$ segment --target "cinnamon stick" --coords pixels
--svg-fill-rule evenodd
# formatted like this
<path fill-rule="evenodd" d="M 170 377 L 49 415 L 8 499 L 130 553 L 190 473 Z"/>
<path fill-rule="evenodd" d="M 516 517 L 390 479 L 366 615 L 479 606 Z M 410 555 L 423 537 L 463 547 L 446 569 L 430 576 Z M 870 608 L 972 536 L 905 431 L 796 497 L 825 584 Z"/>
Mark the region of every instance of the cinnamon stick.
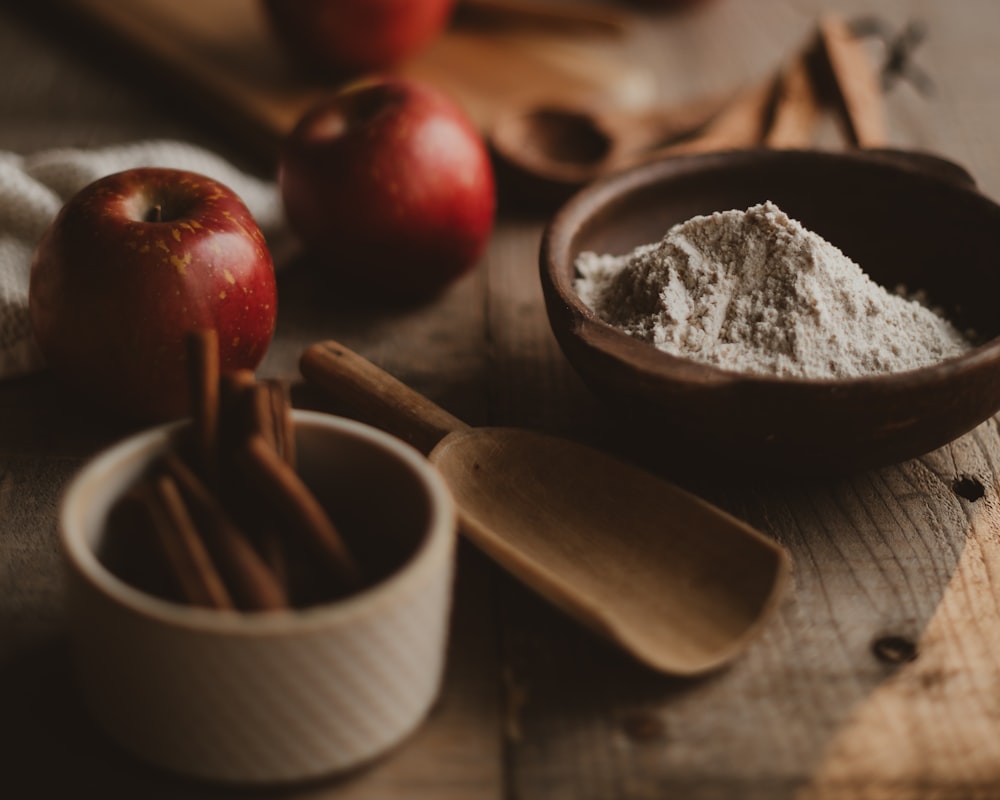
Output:
<path fill-rule="evenodd" d="M 222 376 L 220 392 L 220 444 L 224 471 L 229 477 L 222 489 L 231 505 L 241 501 L 242 486 L 232 467 L 232 456 L 252 433 L 260 433 L 290 465 L 294 467 L 294 438 L 290 397 L 281 383 L 272 380 L 258 381 L 248 369 Z M 275 527 L 272 515 L 260 498 L 251 498 L 240 504 L 247 509 L 240 519 L 281 585 L 288 589 L 288 559 L 283 538 Z"/>
<path fill-rule="evenodd" d="M 215 484 L 218 473 L 219 376 L 219 353 L 217 333 L 213 328 L 189 332 L 185 341 L 187 358 L 191 413 L 195 455 L 199 467 L 208 481 Z"/>
<path fill-rule="evenodd" d="M 764 145 L 775 149 L 805 147 L 811 143 L 820 115 L 820 102 L 814 87 L 807 52 L 793 59 L 782 71 L 777 85 L 771 122 L 763 141 Z"/>
<path fill-rule="evenodd" d="M 356 589 L 361 585 L 361 576 L 357 565 L 347 548 L 338 530 L 319 502 L 290 465 L 282 459 L 259 433 L 249 437 L 243 446 L 237 451 L 235 460 L 237 467 L 250 486 L 268 500 L 275 512 L 288 527 L 289 532 L 301 536 L 316 555 L 324 561 L 344 592 Z"/>
<path fill-rule="evenodd" d="M 853 35 L 847 22 L 835 14 L 827 14 L 820 21 L 818 34 L 820 51 L 830 75 L 835 101 L 840 105 L 846 119 L 849 135 L 856 146 L 864 148 L 885 147 L 888 141 L 887 125 L 878 75 L 872 60 L 859 39 Z"/>
<path fill-rule="evenodd" d="M 146 510 L 171 572 L 183 597 L 193 605 L 219 609 L 232 609 L 234 604 L 200 536 L 176 484 L 169 475 L 159 474 L 137 489 L 136 495 Z"/>
<path fill-rule="evenodd" d="M 274 445 L 276 451 L 293 469 L 296 465 L 295 431 L 291 413 L 291 401 L 289 387 L 285 383 L 275 380 L 263 381 L 266 396 L 268 417 Z"/>
<path fill-rule="evenodd" d="M 247 402 L 249 409 L 247 425 L 244 435 L 259 433 L 267 443 L 289 464 L 294 465 L 294 445 L 288 397 L 283 385 L 272 379 L 258 382 L 248 389 L 250 396 Z"/>
<path fill-rule="evenodd" d="M 230 516 L 221 503 L 191 469 L 174 452 L 164 455 L 164 464 L 169 473 L 177 482 L 191 506 L 195 509 L 205 536 L 242 607 L 254 610 L 273 610 L 289 607 L 287 594 L 275 575 Z"/>
<path fill-rule="evenodd" d="M 655 157 L 751 147 L 758 145 L 765 133 L 768 111 L 776 89 L 777 78 L 773 78 L 744 89 L 704 127 L 702 131 L 693 137 L 655 151 Z"/>

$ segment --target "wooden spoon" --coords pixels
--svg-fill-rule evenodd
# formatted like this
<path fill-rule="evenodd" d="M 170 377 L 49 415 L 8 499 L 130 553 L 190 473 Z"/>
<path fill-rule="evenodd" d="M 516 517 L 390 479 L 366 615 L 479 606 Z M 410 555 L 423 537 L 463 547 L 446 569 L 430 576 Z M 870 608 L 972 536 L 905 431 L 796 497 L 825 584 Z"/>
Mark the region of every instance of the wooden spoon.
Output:
<path fill-rule="evenodd" d="M 854 146 L 869 148 L 884 147 L 889 140 L 876 67 L 846 21 L 834 14 L 825 14 L 820 21 L 813 41 L 775 76 L 729 97 L 711 97 L 683 106 L 639 113 L 542 104 L 510 109 L 499 113 L 488 135 L 492 148 L 503 161 L 532 178 L 563 187 L 576 188 L 614 171 L 673 155 L 760 146 L 776 148 L 808 148 L 824 101 L 819 95 L 820 84 L 832 94 Z"/>
<path fill-rule="evenodd" d="M 303 375 L 327 393 L 341 410 L 408 440 L 436 464 L 455 496 L 465 535 L 506 569 L 570 615 L 597 631 L 652 668 L 671 674 L 692 675 L 717 667 L 736 655 L 775 608 L 790 567 L 787 553 L 772 540 L 706 502 L 645 471 L 589 447 L 552 436 L 509 428 L 472 428 L 340 344 L 328 340 L 306 348 L 299 363 Z"/>
<path fill-rule="evenodd" d="M 686 105 L 640 112 L 544 104 L 509 109 L 498 114 L 488 134 L 489 141 L 496 154 L 508 164 L 537 179 L 567 187 L 581 186 L 610 172 L 671 154 L 750 146 L 758 143 L 763 134 L 768 104 L 775 84 L 769 81 L 731 95 L 703 98 Z"/>

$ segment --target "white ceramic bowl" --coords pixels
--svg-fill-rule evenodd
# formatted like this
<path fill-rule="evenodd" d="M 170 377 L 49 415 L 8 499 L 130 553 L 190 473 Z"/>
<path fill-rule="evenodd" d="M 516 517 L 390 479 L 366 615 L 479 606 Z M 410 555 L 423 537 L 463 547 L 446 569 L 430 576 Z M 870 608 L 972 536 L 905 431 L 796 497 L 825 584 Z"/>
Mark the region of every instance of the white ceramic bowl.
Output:
<path fill-rule="evenodd" d="M 451 593 L 456 519 L 451 495 L 435 469 L 410 445 L 366 425 L 320 413 L 295 411 L 299 472 L 320 498 L 346 504 L 372 522 L 370 536 L 386 536 L 387 547 L 400 548 L 400 566 L 373 586 L 343 600 L 301 610 L 250 614 L 193 608 L 164 600 L 137 589 L 110 572 L 98 558 L 109 512 L 122 493 L 168 444 L 176 426 L 164 426 L 133 436 L 94 458 L 73 480 L 63 500 L 60 518 L 62 542 L 70 569 L 69 609 L 78 676 L 84 698 L 95 719 L 120 745 L 146 761 L 192 777 L 244 784 L 296 781 L 327 775 L 366 763 L 397 744 L 419 725 L 438 693 L 443 667 Z"/>

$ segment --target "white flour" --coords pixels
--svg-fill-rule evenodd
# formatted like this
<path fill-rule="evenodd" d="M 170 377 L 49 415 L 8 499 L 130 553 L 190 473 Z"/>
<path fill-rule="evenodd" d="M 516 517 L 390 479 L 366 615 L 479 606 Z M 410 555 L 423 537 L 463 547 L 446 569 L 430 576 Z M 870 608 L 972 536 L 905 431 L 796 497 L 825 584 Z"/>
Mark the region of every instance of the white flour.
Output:
<path fill-rule="evenodd" d="M 880 287 L 841 251 L 768 202 L 748 209 L 695 217 L 670 229 L 661 242 L 645 245 L 622 257 L 582 253 L 578 259 L 576 288 L 584 302 L 606 322 L 666 352 L 734 371 L 809 378 L 846 378 L 919 368 L 958 354 L 970 346 L 950 323 L 923 305 Z"/>

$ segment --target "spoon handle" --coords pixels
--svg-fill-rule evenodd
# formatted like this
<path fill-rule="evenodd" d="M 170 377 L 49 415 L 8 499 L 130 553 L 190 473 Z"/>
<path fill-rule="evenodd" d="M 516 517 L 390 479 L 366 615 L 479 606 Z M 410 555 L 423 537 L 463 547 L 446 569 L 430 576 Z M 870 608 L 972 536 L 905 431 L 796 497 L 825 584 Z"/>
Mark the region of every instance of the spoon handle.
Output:
<path fill-rule="evenodd" d="M 469 428 L 466 424 L 370 362 L 335 341 L 328 340 L 310 345 L 302 354 L 299 364 L 302 375 L 314 384 L 347 413 L 402 438 L 426 454 L 448 433 Z"/>

